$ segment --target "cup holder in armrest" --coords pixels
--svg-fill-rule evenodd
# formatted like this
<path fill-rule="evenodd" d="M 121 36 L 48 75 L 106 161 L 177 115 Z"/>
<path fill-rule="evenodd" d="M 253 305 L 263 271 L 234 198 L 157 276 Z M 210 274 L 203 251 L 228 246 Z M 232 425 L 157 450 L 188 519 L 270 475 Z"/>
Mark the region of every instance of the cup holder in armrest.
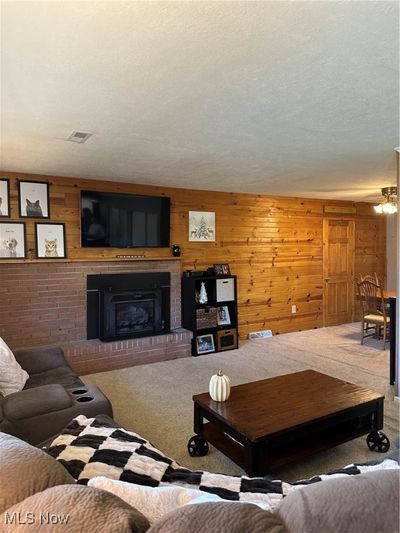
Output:
<path fill-rule="evenodd" d="M 80 388 L 78 389 L 73 390 L 70 392 L 74 395 L 80 395 L 84 394 L 88 392 L 88 389 L 86 388 Z"/>
<path fill-rule="evenodd" d="M 76 401 L 81 403 L 93 401 L 94 398 L 90 396 L 81 396 L 77 398 Z"/>

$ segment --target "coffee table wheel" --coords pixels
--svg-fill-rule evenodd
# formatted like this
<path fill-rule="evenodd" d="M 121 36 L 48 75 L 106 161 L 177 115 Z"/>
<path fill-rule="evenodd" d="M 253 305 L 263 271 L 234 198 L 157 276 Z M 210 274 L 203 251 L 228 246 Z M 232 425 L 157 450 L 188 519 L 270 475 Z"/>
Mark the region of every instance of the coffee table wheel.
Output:
<path fill-rule="evenodd" d="M 190 456 L 195 457 L 201 457 L 207 455 L 209 448 L 208 442 L 202 437 L 195 435 L 189 439 L 187 446 L 188 450 Z"/>
<path fill-rule="evenodd" d="M 370 433 L 367 437 L 367 444 L 370 450 L 379 452 L 384 453 L 388 451 L 390 447 L 390 443 L 389 439 L 386 434 L 380 431 L 375 431 Z"/>

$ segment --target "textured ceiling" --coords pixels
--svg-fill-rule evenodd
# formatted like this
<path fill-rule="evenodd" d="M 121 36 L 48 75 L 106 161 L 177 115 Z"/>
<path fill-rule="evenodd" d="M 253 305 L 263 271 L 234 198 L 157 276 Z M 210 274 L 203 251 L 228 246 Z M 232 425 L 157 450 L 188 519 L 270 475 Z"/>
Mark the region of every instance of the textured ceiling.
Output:
<path fill-rule="evenodd" d="M 2 147 L 1 162 L 2 170 L 107 179 L 178 187 L 337 199 L 370 200 L 379 196 L 380 187 L 396 184 L 394 147 L 399 146 L 399 3 L 382 1 L 260 2 L 95 2 L 2 2 Z M 64 141 L 74 129 L 94 133 L 84 145 Z"/>

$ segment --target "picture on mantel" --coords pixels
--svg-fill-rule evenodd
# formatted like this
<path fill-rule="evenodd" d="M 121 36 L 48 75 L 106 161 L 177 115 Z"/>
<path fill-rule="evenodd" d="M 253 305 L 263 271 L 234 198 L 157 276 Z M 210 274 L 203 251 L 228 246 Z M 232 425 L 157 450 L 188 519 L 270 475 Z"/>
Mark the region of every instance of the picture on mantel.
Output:
<path fill-rule="evenodd" d="M 196 242 L 210 242 L 215 241 L 215 212 L 207 212 L 189 211 L 189 241 Z"/>

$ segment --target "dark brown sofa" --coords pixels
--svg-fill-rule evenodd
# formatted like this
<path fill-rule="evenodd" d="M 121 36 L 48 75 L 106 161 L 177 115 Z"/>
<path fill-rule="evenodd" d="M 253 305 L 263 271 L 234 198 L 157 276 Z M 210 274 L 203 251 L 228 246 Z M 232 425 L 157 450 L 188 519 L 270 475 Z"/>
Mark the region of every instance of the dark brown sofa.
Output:
<path fill-rule="evenodd" d="M 61 430 L 71 419 L 80 414 L 90 417 L 100 414 L 106 414 L 112 417 L 112 407 L 109 401 L 96 386 L 86 387 L 67 363 L 60 347 L 46 347 L 20 350 L 13 351 L 16 359 L 21 366 L 30 375 L 23 390 L 0 398 L 0 430 L 18 437 L 34 445 L 44 441 Z"/>

